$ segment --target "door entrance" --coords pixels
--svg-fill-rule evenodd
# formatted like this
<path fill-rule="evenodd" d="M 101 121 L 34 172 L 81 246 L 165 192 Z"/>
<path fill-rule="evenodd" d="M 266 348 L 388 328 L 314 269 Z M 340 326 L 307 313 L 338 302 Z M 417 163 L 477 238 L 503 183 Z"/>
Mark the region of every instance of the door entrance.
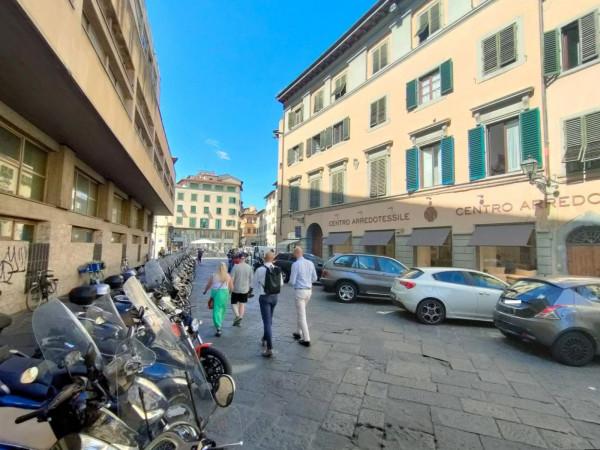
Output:
<path fill-rule="evenodd" d="M 600 226 L 582 226 L 572 231 L 567 237 L 567 255 L 568 271 L 570 275 L 594 276 L 599 278 L 600 274 Z"/>
<path fill-rule="evenodd" d="M 311 253 L 322 258 L 323 254 L 323 233 L 321 228 L 319 224 L 313 222 L 307 229 L 306 237 L 307 239 L 307 247 L 306 251 Z"/>

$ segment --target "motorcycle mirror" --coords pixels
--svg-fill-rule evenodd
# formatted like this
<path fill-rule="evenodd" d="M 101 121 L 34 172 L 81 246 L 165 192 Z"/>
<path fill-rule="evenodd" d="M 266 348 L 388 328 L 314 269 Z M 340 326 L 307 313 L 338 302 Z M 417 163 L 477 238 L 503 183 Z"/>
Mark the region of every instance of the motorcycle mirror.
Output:
<path fill-rule="evenodd" d="M 233 400 L 234 395 L 236 390 L 235 381 L 230 375 L 224 374 L 218 377 L 217 382 L 217 386 L 214 392 L 214 397 L 216 404 L 220 407 L 224 408 L 230 406 Z"/>

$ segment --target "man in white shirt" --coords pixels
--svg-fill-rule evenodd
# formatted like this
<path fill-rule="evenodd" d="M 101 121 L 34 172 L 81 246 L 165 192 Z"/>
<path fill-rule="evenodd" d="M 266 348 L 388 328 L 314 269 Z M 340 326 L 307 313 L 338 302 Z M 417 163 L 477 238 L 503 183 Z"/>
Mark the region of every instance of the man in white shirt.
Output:
<path fill-rule="evenodd" d="M 306 316 L 306 308 L 312 294 L 312 285 L 318 279 L 315 267 L 313 262 L 308 260 L 303 257 L 303 249 L 300 247 L 295 247 L 294 254 L 296 260 L 292 265 L 289 283 L 294 287 L 297 312 L 298 331 L 292 335 L 302 346 L 310 347 L 310 338 Z"/>
<path fill-rule="evenodd" d="M 245 305 L 247 302 L 250 289 L 253 277 L 253 271 L 249 264 L 246 263 L 245 256 L 247 255 L 241 254 L 240 256 L 240 262 L 234 266 L 231 272 L 231 276 L 233 283 L 233 289 L 231 297 L 231 303 L 235 318 L 233 322 L 233 326 L 240 326 L 245 310 Z"/>
<path fill-rule="evenodd" d="M 272 357 L 272 325 L 273 313 L 278 300 L 278 294 L 283 283 L 283 279 L 280 268 L 274 265 L 273 262 L 275 256 L 273 252 L 266 252 L 264 259 L 264 264 L 256 269 L 254 276 L 254 293 L 259 296 L 259 302 L 264 329 L 264 333 L 261 342 L 264 349 L 262 355 L 268 358 Z M 269 282 L 267 283 L 266 275 L 269 275 Z M 276 278 L 275 283 L 271 278 Z"/>

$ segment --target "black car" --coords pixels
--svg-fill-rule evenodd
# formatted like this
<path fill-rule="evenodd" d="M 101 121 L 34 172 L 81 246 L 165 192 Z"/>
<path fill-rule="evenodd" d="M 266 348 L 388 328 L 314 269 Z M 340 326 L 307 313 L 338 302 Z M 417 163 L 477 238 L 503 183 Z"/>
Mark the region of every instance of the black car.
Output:
<path fill-rule="evenodd" d="M 292 264 L 297 260 L 292 253 L 280 253 L 275 257 L 274 264 L 279 267 L 280 267 L 283 273 L 284 277 L 284 281 L 287 283 L 290 277 Z M 312 262 L 315 266 L 318 278 L 320 279 L 322 274 L 323 266 L 323 259 L 315 255 L 309 253 L 305 253 L 304 258 Z"/>

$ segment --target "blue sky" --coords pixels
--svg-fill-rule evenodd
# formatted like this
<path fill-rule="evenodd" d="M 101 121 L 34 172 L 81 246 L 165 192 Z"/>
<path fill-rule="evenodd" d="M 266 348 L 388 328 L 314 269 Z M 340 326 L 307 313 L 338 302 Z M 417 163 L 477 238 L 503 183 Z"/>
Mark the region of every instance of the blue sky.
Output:
<path fill-rule="evenodd" d="M 275 0 L 147 0 L 150 21 L 161 74 L 161 109 L 172 154 L 179 158 L 176 169 L 178 179 L 205 169 L 233 175 L 244 181 L 243 199 L 246 206 L 252 204 L 260 208 L 264 206 L 264 198 L 276 180 L 277 162 L 277 141 L 271 136 L 283 111 L 274 96 L 312 62 L 373 4 L 375 0 L 305 0 L 301 1 Z"/>

